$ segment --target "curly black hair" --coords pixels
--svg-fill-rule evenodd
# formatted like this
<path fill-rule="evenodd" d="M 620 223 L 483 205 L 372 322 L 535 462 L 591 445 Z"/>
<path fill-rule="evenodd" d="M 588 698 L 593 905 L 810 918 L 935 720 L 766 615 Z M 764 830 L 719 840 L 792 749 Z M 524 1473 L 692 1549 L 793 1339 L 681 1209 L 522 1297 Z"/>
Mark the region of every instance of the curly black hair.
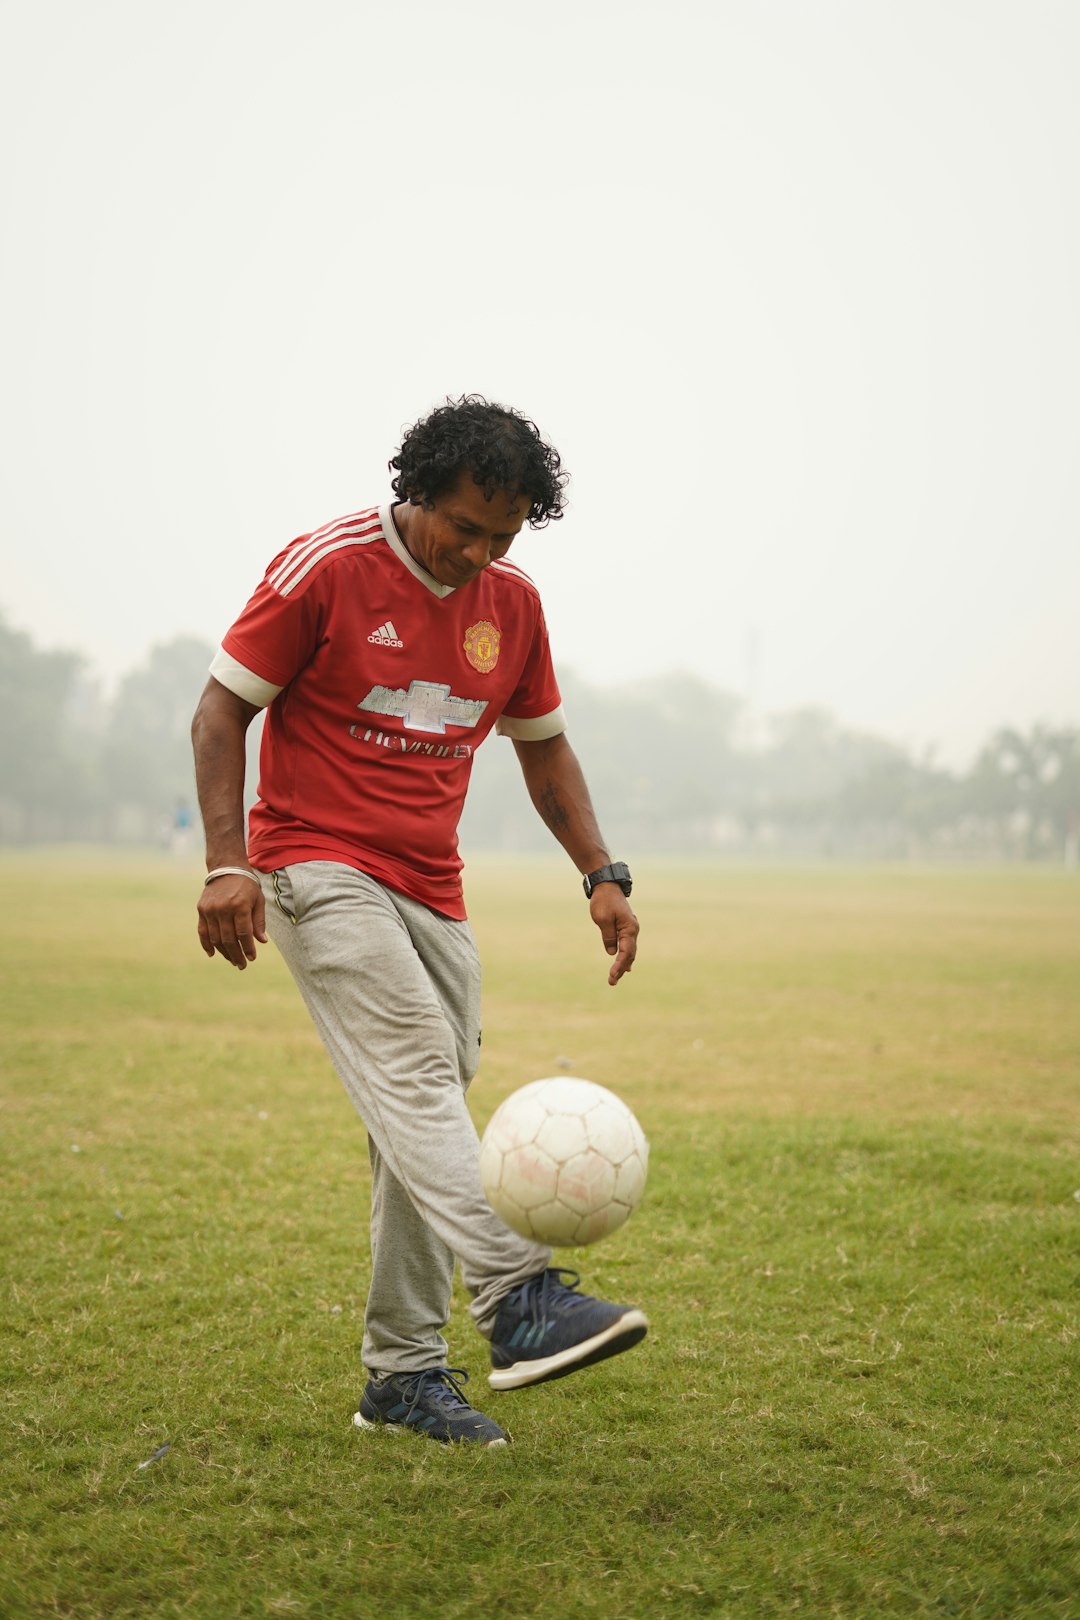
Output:
<path fill-rule="evenodd" d="M 526 522 L 535 529 L 562 518 L 568 479 L 557 451 L 543 440 L 536 425 L 518 411 L 490 402 L 478 394 L 468 394 L 441 405 L 406 431 L 400 448 L 388 466 L 399 471 L 391 485 L 399 499 L 430 508 L 436 499 L 454 485 L 462 469 L 468 469 L 489 500 L 498 489 L 530 497 Z"/>

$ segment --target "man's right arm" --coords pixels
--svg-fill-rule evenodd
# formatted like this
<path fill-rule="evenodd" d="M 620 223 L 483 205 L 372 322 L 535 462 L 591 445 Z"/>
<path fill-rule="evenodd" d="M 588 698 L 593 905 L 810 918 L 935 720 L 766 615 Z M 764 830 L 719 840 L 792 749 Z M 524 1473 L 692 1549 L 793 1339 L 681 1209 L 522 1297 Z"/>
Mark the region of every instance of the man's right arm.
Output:
<path fill-rule="evenodd" d="M 246 732 L 259 709 L 211 677 L 202 695 L 192 725 L 197 790 L 206 836 L 206 861 L 208 871 L 223 867 L 248 868 L 243 797 L 246 765 Z M 261 888 L 254 877 L 230 874 L 216 878 L 204 888 L 198 904 L 200 944 L 209 957 L 217 952 L 241 970 L 256 958 L 256 941 L 266 943 L 265 907 Z"/>

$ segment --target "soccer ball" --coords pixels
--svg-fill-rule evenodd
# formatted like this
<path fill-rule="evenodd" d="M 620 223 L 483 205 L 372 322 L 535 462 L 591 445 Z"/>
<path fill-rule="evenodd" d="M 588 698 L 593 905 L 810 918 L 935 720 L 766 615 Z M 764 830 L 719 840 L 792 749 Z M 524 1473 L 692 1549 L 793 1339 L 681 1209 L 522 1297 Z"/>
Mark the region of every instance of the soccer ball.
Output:
<path fill-rule="evenodd" d="M 645 1187 L 649 1145 L 633 1113 L 613 1092 L 582 1078 L 562 1076 L 540 1079 L 521 1087 L 499 1106 L 482 1136 L 480 1156 L 481 1177 L 486 1197 L 497 1214 L 519 1235 L 553 1246 L 576 1246 L 594 1242 L 619 1229 L 637 1205 Z"/>

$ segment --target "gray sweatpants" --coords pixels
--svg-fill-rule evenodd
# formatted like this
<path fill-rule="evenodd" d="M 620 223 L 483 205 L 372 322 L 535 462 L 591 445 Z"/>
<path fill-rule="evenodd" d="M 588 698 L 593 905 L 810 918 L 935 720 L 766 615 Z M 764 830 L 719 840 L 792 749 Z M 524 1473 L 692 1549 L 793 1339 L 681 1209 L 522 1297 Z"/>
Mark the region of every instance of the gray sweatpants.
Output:
<path fill-rule="evenodd" d="M 480 963 L 469 923 L 447 918 L 343 864 L 313 860 L 264 876 L 268 931 L 287 962 L 339 1076 L 367 1128 L 372 1172 L 372 1275 L 366 1311 L 362 1361 L 372 1373 L 411 1371 L 446 1365 L 447 1345 L 441 1331 L 448 1319 L 455 1256 L 472 1299 L 470 1311 L 481 1334 L 490 1338 L 498 1302 L 506 1293 L 550 1264 L 551 1250 L 518 1237 L 492 1212 L 481 1190 L 478 1137 L 465 1103 L 465 1092 L 478 1066 L 480 1030 Z"/>

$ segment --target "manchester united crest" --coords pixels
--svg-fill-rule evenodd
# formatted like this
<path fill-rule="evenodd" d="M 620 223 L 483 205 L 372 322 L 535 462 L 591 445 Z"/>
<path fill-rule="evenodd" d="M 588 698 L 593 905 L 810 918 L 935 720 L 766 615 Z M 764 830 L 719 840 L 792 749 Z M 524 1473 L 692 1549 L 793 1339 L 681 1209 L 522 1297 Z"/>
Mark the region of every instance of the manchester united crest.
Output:
<path fill-rule="evenodd" d="M 500 643 L 500 633 L 494 624 L 485 619 L 467 628 L 463 646 L 470 664 L 481 673 L 489 673 L 495 666 L 499 657 Z"/>

